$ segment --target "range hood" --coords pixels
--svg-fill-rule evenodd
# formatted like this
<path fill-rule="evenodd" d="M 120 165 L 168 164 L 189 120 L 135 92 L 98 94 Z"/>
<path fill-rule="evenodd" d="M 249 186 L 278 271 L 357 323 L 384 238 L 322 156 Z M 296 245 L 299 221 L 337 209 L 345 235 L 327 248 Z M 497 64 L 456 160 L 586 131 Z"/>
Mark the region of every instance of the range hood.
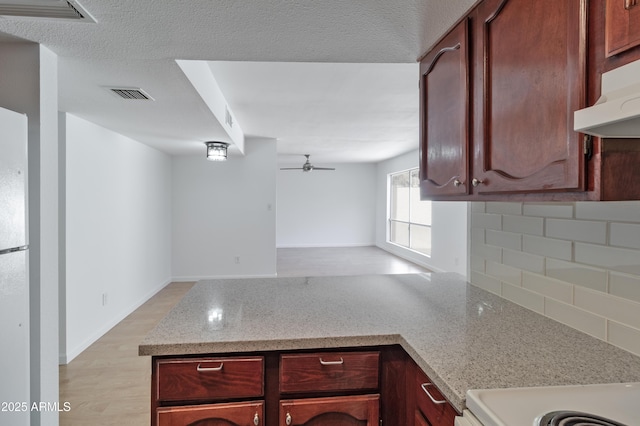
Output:
<path fill-rule="evenodd" d="M 593 106 L 574 112 L 574 130 L 591 135 L 608 138 L 640 138 L 640 60 L 639 60 L 602 74 L 601 96 Z"/>

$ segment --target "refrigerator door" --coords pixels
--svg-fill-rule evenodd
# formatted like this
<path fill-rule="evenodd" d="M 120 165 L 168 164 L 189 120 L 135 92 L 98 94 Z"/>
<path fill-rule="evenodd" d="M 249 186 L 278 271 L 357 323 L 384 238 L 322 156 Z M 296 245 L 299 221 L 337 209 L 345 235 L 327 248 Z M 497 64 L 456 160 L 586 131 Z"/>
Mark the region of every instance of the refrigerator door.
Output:
<path fill-rule="evenodd" d="M 26 224 L 26 183 L 27 161 L 27 116 L 0 107 L 0 239 L 0 253 L 6 250 L 27 245 Z"/>
<path fill-rule="evenodd" d="M 30 421 L 29 368 L 29 325 L 27 264 L 28 250 L 0 255 L 0 338 L 2 342 L 0 348 L 0 402 L 10 405 L 4 406 L 0 412 L 0 425 L 28 425 Z"/>
<path fill-rule="evenodd" d="M 29 372 L 30 362 L 29 339 L 29 285 L 27 269 L 28 253 L 26 249 L 27 239 L 26 175 L 27 171 L 27 119 L 25 115 L 0 108 L 0 343 L 0 401 L 3 405 L 0 412 L 0 425 L 30 425 L 30 399 Z"/>

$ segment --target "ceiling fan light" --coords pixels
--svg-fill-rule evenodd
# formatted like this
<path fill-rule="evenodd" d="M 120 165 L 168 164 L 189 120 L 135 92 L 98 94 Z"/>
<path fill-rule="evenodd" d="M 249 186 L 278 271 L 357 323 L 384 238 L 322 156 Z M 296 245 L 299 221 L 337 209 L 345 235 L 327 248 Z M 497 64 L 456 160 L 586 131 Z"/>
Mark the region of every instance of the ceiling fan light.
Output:
<path fill-rule="evenodd" d="M 227 149 L 229 145 L 228 143 L 211 141 L 212 142 L 205 142 L 207 149 L 207 160 L 212 161 L 226 161 L 227 157 Z"/>

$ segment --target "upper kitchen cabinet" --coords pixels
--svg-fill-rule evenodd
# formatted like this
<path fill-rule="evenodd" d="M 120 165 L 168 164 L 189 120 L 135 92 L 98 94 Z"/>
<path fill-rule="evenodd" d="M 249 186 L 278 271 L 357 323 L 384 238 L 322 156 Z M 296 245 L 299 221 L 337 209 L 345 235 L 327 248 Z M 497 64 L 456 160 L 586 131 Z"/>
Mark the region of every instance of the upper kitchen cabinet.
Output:
<path fill-rule="evenodd" d="M 485 0 L 476 9 L 474 19 L 474 139 L 472 178 L 473 191 L 478 194 L 546 192 L 551 191 L 574 191 L 584 189 L 584 155 L 581 142 L 581 135 L 573 131 L 573 113 L 584 106 L 586 99 L 586 66 L 587 2 L 583 0 L 541 0 L 534 2 L 526 0 Z"/>
<path fill-rule="evenodd" d="M 421 197 L 428 197 L 438 195 L 468 195 L 469 150 L 469 104 L 470 90 L 469 81 L 470 75 L 468 41 L 468 32 L 469 21 L 464 18 L 420 63 L 420 126 L 421 138 L 420 179 Z"/>
<path fill-rule="evenodd" d="M 588 2 L 584 0 L 541 0 L 534 2 L 523 0 L 484 0 L 424 57 L 421 63 L 421 194 L 423 199 L 487 200 L 492 199 L 559 199 L 565 193 L 574 197 L 587 189 L 585 170 L 587 163 L 582 135 L 573 130 L 573 112 L 585 106 L 587 95 L 587 36 Z"/>
<path fill-rule="evenodd" d="M 636 46 L 640 45 L 640 0 L 606 0 L 605 48 L 607 57 L 618 54 Z"/>

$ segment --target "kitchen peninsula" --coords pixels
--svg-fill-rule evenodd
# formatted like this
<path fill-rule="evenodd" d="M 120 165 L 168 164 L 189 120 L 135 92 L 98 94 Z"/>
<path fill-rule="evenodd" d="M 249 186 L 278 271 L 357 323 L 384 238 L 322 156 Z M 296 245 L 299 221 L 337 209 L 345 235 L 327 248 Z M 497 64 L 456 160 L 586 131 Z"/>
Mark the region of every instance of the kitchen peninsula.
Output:
<path fill-rule="evenodd" d="M 459 413 L 464 408 L 466 390 L 475 389 L 626 382 L 640 381 L 640 358 L 625 351 L 528 310 L 467 283 L 462 276 L 452 273 L 426 274 L 205 280 L 197 283 L 140 344 L 139 355 L 153 356 L 152 421 L 158 410 L 184 410 L 202 403 L 217 402 L 217 398 L 173 396 L 163 399 L 163 384 L 181 388 L 176 382 L 191 374 L 183 372 L 157 377 L 172 361 L 184 366 L 193 360 L 195 370 L 209 374 L 227 367 L 232 376 L 234 365 L 224 357 L 235 357 L 252 371 L 254 382 L 266 378 L 254 392 L 235 394 L 223 401 L 242 405 L 242 401 L 266 400 L 266 420 L 279 415 L 268 407 L 299 391 L 299 402 L 305 397 L 330 395 L 330 385 L 317 394 L 303 387 L 290 392 L 283 380 L 304 377 L 286 369 L 289 355 L 304 356 L 320 353 L 319 359 L 325 369 L 337 364 L 346 369 L 349 355 L 358 356 L 365 366 L 381 357 L 380 380 L 366 385 L 366 371 L 355 372 L 353 378 L 359 386 L 334 388 L 338 397 L 361 398 L 380 395 L 382 417 L 398 411 L 415 399 L 406 395 L 413 370 L 399 366 L 398 352 L 407 353 L 420 373 L 424 372 L 435 386 Z M 395 407 L 384 406 L 394 398 L 403 398 Z M 279 417 L 289 416 L 289 411 L 281 406 Z M 257 410 L 254 424 L 264 424 Z M 413 425 L 413 413 L 406 422 Z M 239 371 L 240 381 L 248 381 Z M 266 360 L 259 367 L 256 360 Z"/>

